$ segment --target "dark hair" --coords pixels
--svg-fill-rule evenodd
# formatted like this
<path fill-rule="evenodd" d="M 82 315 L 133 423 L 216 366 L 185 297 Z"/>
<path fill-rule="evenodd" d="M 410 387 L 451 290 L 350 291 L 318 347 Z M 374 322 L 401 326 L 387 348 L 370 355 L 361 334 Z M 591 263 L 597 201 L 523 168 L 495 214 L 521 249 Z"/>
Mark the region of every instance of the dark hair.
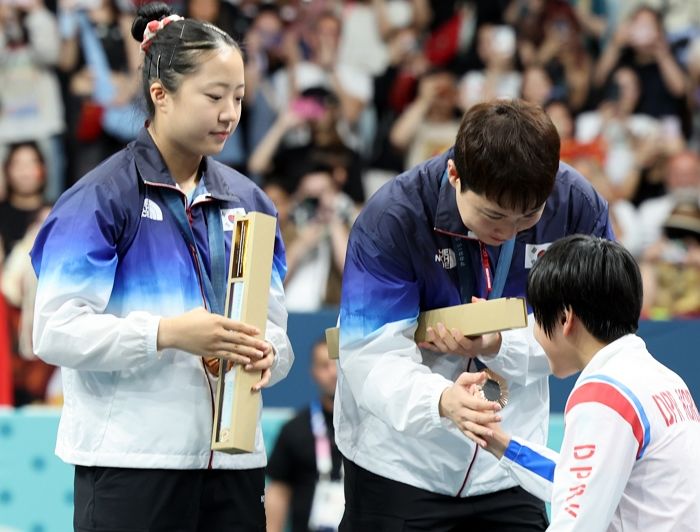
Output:
<path fill-rule="evenodd" d="M 45 169 L 46 162 L 43 154 L 36 141 L 21 141 L 10 144 L 7 149 L 3 164 L 3 171 L 7 181 L 8 192 L 12 192 L 12 183 L 10 179 L 8 179 L 9 175 L 9 168 L 12 162 L 12 160 L 17 151 L 24 148 L 31 148 L 36 154 L 40 164 Z M 44 170 L 44 176 L 43 183 L 37 192 L 43 192 L 46 185 L 46 176 Z"/>
<path fill-rule="evenodd" d="M 463 115 L 454 149 L 454 161 L 461 183 L 462 192 L 470 190 L 489 199 L 504 208 L 525 212 L 540 207 L 546 200 L 552 191 L 559 163 L 560 141 L 556 128 L 548 116 L 540 107 L 521 100 L 499 100 L 475 105 Z"/>
<path fill-rule="evenodd" d="M 620 244 L 601 238 L 584 235 L 571 235 L 555 242 L 535 264 L 528 277 L 527 296 L 536 320 L 547 336 L 551 337 L 558 321 L 562 319 L 565 309 L 570 309 L 577 317 L 592 336 L 602 342 L 609 343 L 623 336 L 637 332 L 642 303 L 642 283 L 639 269 L 633 256 Z"/>
<path fill-rule="evenodd" d="M 240 50 L 239 46 L 231 36 L 214 25 L 192 19 L 184 19 L 171 22 L 157 32 L 150 42 L 145 54 L 142 76 L 143 91 L 149 116 L 153 116 L 155 110 L 150 95 L 150 85 L 155 80 L 160 80 L 167 91 L 176 92 L 180 85 L 183 76 L 196 72 L 199 67 L 199 59 L 205 53 L 226 45 Z M 131 34 L 136 41 L 142 42 L 144 32 L 149 22 L 160 20 L 172 14 L 171 7 L 161 2 L 144 4 L 139 8 L 131 28 Z"/>

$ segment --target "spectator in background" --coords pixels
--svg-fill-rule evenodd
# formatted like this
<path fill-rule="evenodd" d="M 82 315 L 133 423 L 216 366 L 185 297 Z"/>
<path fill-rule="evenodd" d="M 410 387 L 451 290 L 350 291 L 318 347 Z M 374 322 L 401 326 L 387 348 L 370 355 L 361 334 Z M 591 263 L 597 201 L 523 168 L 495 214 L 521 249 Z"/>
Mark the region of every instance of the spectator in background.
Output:
<path fill-rule="evenodd" d="M 82 176 L 103 160 L 122 148 L 143 124 L 143 120 L 131 104 L 139 91 L 138 78 L 139 51 L 138 45 L 128 37 L 133 15 L 121 12 L 115 0 L 59 0 L 59 18 L 61 29 L 61 39 L 59 67 L 68 78 L 67 115 L 70 130 L 69 145 L 68 149 L 72 166 L 70 170 L 72 181 Z M 110 128 L 105 119 L 110 108 L 120 108 L 125 112 L 119 114 L 121 127 Z"/>
<path fill-rule="evenodd" d="M 18 354 L 23 358 L 29 360 L 36 359 L 33 349 L 31 336 L 32 332 L 33 314 L 37 280 L 31 265 L 29 254 L 39 229 L 41 225 L 48 215 L 50 208 L 46 206 L 39 210 L 23 238 L 16 243 L 12 250 L 6 258 L 1 277 L 1 288 L 7 302 L 14 307 L 20 310 L 20 316 L 17 334 Z"/>
<path fill-rule="evenodd" d="M 277 209 L 277 217 L 283 242 L 290 242 L 296 235 L 296 230 L 291 216 L 292 200 L 291 194 L 282 182 L 274 178 L 270 178 L 264 183 L 263 190 L 272 201 Z"/>
<path fill-rule="evenodd" d="M 307 532 L 312 530 L 335 531 L 344 510 L 344 502 L 341 466 L 342 459 L 334 440 L 333 407 L 337 376 L 336 361 L 329 359 L 328 347 L 324 339 L 313 345 L 311 356 L 311 375 L 319 390 L 319 399 L 299 413 L 282 428 L 268 463 L 267 474 L 270 479 L 265 496 L 268 532 L 283 532 L 288 521 L 291 525 L 291 532 Z M 332 497 L 324 501 L 327 494 Z M 314 521 L 309 521 L 313 513 Z"/>
<path fill-rule="evenodd" d="M 384 72 L 388 65 L 390 52 L 388 46 L 392 36 L 403 29 L 410 29 L 416 32 L 422 32 L 428 24 L 430 17 L 430 9 L 428 0 L 361 0 L 353 2 L 344 2 L 342 11 L 343 29 L 339 46 L 339 58 L 345 64 L 353 66 L 371 76 L 377 76 Z"/>
<path fill-rule="evenodd" d="M 273 81 L 278 100 L 277 108 L 281 110 L 307 89 L 314 87 L 322 87 L 335 94 L 339 102 L 340 116 L 348 128 L 355 129 L 363 111 L 372 98 L 372 86 L 371 77 L 362 71 L 339 61 L 338 52 L 339 41 L 342 29 L 342 21 L 331 11 L 326 11 L 313 18 L 310 27 L 291 28 L 287 30 L 287 40 L 285 44 L 288 54 L 288 60 L 286 68 L 277 72 L 273 77 Z M 307 46 L 309 51 L 307 59 L 303 55 L 303 46 Z M 355 147 L 360 142 L 356 138 Z M 300 19 L 299 24 L 306 22 Z"/>
<path fill-rule="evenodd" d="M 700 317 L 700 207 L 696 197 L 678 202 L 664 223 L 662 236 L 644 252 L 640 265 L 644 284 L 644 298 L 643 311 L 646 316 L 658 319 L 667 319 L 676 317 L 695 318 Z"/>
<path fill-rule="evenodd" d="M 639 248 L 632 251 L 638 255 L 642 254 L 650 246 L 661 238 L 664 224 L 678 203 L 685 201 L 700 201 L 700 156 L 692 151 L 683 151 L 668 159 L 663 177 L 664 194 L 660 196 L 646 200 L 639 207 L 639 221 L 638 230 L 640 234 Z"/>
<path fill-rule="evenodd" d="M 527 64 L 532 63 L 533 45 L 537 45 L 543 40 L 543 29 L 541 23 L 547 0 L 510 0 L 503 14 L 505 22 L 515 29 L 518 37 L 519 54 Z"/>
<path fill-rule="evenodd" d="M 644 199 L 662 193 L 661 188 L 658 183 L 659 167 L 667 155 L 682 149 L 684 142 L 678 117 L 667 116 L 660 120 L 649 115 L 635 112 L 640 96 L 640 84 L 638 76 L 632 68 L 620 67 L 613 74 L 600 103 L 596 110 L 580 114 L 576 123 L 576 137 L 581 142 L 591 142 L 598 138 L 604 140 L 607 150 L 604 168 L 617 197 L 629 200 L 637 204 Z"/>
<path fill-rule="evenodd" d="M 6 318 L 0 325 L 8 328 L 10 356 L 14 383 L 13 388 L 13 401 L 16 406 L 44 401 L 47 382 L 55 369 L 24 350 L 27 346 L 27 333 L 31 334 L 31 319 L 27 318 L 33 299 L 33 283 L 36 278 L 34 274 L 25 275 L 22 264 L 28 259 L 28 249 L 24 240 L 27 234 L 35 235 L 30 229 L 40 218 L 45 205 L 43 193 L 46 181 L 46 168 L 42 154 L 35 142 L 30 141 L 10 145 L 3 166 L 8 192 L 6 200 L 0 203 L 0 237 L 5 262 L 1 277 L 3 298 L 7 303 L 5 310 Z"/>
<path fill-rule="evenodd" d="M 466 73 L 460 80 L 460 107 L 465 110 L 478 103 L 496 98 L 517 98 L 521 90 L 521 75 L 514 68 L 516 45 L 516 38 L 514 30 L 510 26 L 502 25 L 483 24 L 477 31 L 477 52 L 484 65 L 484 70 L 473 70 Z"/>
<path fill-rule="evenodd" d="M 593 61 L 585 46 L 585 37 L 580 23 L 572 7 L 565 0 L 550 0 L 546 4 L 541 20 L 543 35 L 542 41 L 531 50 L 524 52 L 523 58 L 527 63 L 531 61 L 544 67 L 548 71 L 559 91 L 564 94 L 571 108 L 577 111 L 583 108 L 587 102 L 593 66 Z M 527 42 L 522 45 L 527 47 Z"/>
<path fill-rule="evenodd" d="M 617 190 L 610 181 L 604 170 L 604 163 L 606 156 L 606 148 L 605 143 L 601 137 L 597 137 L 588 142 L 580 142 L 575 135 L 575 125 L 571 111 L 567 103 L 555 100 L 545 105 L 545 110 L 557 129 L 561 140 L 560 160 L 569 164 L 577 170 L 593 185 L 596 190 L 609 204 L 609 214 L 614 233 L 617 239 L 627 247 L 635 244 L 638 236 L 638 221 L 635 207 L 628 201 L 618 197 Z"/>
<path fill-rule="evenodd" d="M 691 144 L 696 150 L 700 151 L 700 35 L 692 43 L 689 49 L 688 58 L 688 72 L 689 76 L 688 95 L 688 103 L 691 114 L 691 126 L 692 130 L 691 137 Z"/>
<path fill-rule="evenodd" d="M 610 4 L 609 0 L 572 0 L 572 4 L 583 32 L 587 35 L 590 49 L 596 58 L 599 54 L 600 49 L 606 39 L 611 27 L 615 26 L 615 9 Z"/>
<path fill-rule="evenodd" d="M 460 112 L 454 74 L 447 70 L 433 70 L 422 77 L 418 84 L 418 96 L 397 118 L 391 130 L 389 139 L 395 150 L 405 153 L 404 168 L 409 168 L 434 156 L 445 151 L 452 145 L 460 125 Z"/>
<path fill-rule="evenodd" d="M 639 228 L 640 221 L 637 209 L 628 201 L 617 196 L 605 172 L 596 157 L 588 155 L 582 153 L 570 160 L 571 166 L 580 172 L 594 187 L 599 194 L 608 202 L 610 220 L 615 238 L 631 252 L 639 248 L 640 233 Z"/>
<path fill-rule="evenodd" d="M 263 4 L 257 11 L 245 36 L 244 45 L 246 56 L 245 70 L 246 86 L 244 105 L 245 120 L 235 133 L 233 139 L 240 138 L 240 150 L 244 152 L 246 165 L 250 154 L 259 144 L 273 125 L 277 117 L 277 99 L 272 82 L 272 76 L 286 65 L 287 53 L 284 47 L 284 22 L 281 17 L 279 8 L 273 4 Z"/>
<path fill-rule="evenodd" d="M 58 80 L 53 68 L 59 60 L 59 36 L 55 17 L 45 6 L 43 0 L 28 0 L 20 2 L 0 2 L 0 146 L 30 139 L 40 144 L 47 160 L 46 193 L 49 199 L 56 199 L 64 187 L 64 158 L 61 136 L 64 131 L 63 106 Z"/>
<path fill-rule="evenodd" d="M 2 241 L 3 255 L 7 257 L 16 243 L 23 238 L 31 224 L 36 220 L 38 214 L 45 203 L 43 194 L 46 183 L 46 167 L 42 153 L 36 143 L 31 141 L 10 145 L 4 160 L 3 169 L 7 184 L 7 198 L 0 203 L 0 237 Z"/>
<path fill-rule="evenodd" d="M 240 41 L 245 34 L 249 23 L 240 8 L 232 2 L 219 0 L 185 0 L 184 17 L 211 23 L 224 31 L 237 41 Z"/>
<path fill-rule="evenodd" d="M 60 372 L 56 367 L 48 364 L 37 358 L 33 351 L 32 336 L 33 318 L 37 279 L 32 267 L 29 254 L 39 229 L 49 212 L 49 207 L 44 207 L 39 210 L 25 234 L 14 246 L 5 261 L 2 272 L 0 288 L 8 306 L 10 333 L 13 346 L 13 356 L 14 400 L 16 406 L 38 402 L 56 402 L 56 391 L 48 392 L 54 375 Z"/>
<path fill-rule="evenodd" d="M 674 57 L 667 41 L 659 12 L 647 7 L 641 7 L 632 13 L 629 19 L 620 24 L 613 38 L 602 54 L 596 66 L 593 80 L 596 88 L 603 88 L 607 82 L 610 74 L 620 66 L 626 66 L 635 71 L 640 83 L 640 97 L 635 111 L 658 118 L 666 116 L 680 117 L 685 111 L 686 76 Z"/>
<path fill-rule="evenodd" d="M 350 229 L 356 215 L 356 209 L 351 199 L 341 191 L 333 179 L 333 168 L 322 163 L 308 167 L 294 195 L 295 201 L 290 213 L 295 230 L 293 236 L 286 242 L 287 274 L 285 278 L 285 291 L 287 308 L 291 311 L 316 311 L 325 305 L 339 305 L 340 299 L 341 279 L 345 261 L 345 255 Z"/>
<path fill-rule="evenodd" d="M 299 98 L 290 103 L 286 111 L 280 115 L 274 124 L 252 153 L 248 165 L 251 173 L 264 176 L 272 176 L 284 183 L 287 190 L 291 193 L 296 189 L 306 169 L 321 160 L 334 167 L 334 176 L 343 190 L 358 204 L 364 200 L 361 177 L 361 162 L 360 155 L 348 145 L 344 138 L 340 104 L 336 96 L 323 87 L 312 87 L 302 92 Z"/>
<path fill-rule="evenodd" d="M 641 7 L 650 7 L 660 13 L 662 23 L 671 43 L 680 43 L 685 39 L 697 33 L 700 28 L 700 3 L 692 1 L 682 0 L 630 0 L 618 1 L 614 3 L 617 4 L 623 18 L 628 15 L 634 12 Z"/>
<path fill-rule="evenodd" d="M 560 159 L 565 162 L 571 164 L 572 160 L 583 158 L 592 159 L 600 166 L 604 163 L 606 155 L 606 147 L 604 141 L 599 137 L 595 137 L 589 142 L 583 142 L 577 139 L 575 133 L 575 124 L 572 110 L 565 101 L 553 100 L 544 105 L 544 109 L 556 127 L 561 140 Z"/>
<path fill-rule="evenodd" d="M 388 171 L 386 176 L 380 176 L 379 183 L 384 182 L 395 174 L 403 171 L 405 164 L 404 150 L 395 148 L 390 141 L 390 134 L 396 119 L 412 102 L 416 96 L 418 82 L 430 68 L 429 62 L 421 48 L 419 40 L 420 35 L 413 28 L 404 28 L 394 33 L 388 40 L 388 65 L 385 71 L 374 78 L 374 97 L 373 104 L 376 115 L 376 125 L 374 147 L 370 162 L 372 167 Z"/>
<path fill-rule="evenodd" d="M 549 100 L 564 97 L 555 88 L 551 78 L 547 71 L 542 67 L 534 65 L 526 68 L 523 73 L 522 80 L 522 98 L 530 103 L 543 107 Z"/>

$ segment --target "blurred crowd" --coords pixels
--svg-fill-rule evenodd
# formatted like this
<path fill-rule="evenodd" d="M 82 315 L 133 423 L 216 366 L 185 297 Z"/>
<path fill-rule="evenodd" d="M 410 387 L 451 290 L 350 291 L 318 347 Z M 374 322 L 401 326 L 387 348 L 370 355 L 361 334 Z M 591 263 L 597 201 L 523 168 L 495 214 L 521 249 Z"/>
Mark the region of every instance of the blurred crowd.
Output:
<path fill-rule="evenodd" d="M 645 281 L 644 315 L 649 318 L 700 317 L 700 2 L 681 0 L 282 0 L 275 2 L 248 0 L 171 0 L 182 15 L 212 22 L 240 41 L 246 60 L 246 91 L 242 121 L 218 158 L 258 182 L 277 205 L 288 261 L 286 289 L 289 311 L 306 312 L 338 304 L 348 232 L 364 201 L 383 183 L 407 168 L 448 148 L 453 143 L 462 113 L 481 100 L 520 97 L 541 105 L 553 119 L 562 139 L 561 158 L 588 178 L 608 201 L 617 236 L 639 260 Z M 60 400 L 60 382 L 54 370 L 34 358 L 31 341 L 34 278 L 27 253 L 39 224 L 62 191 L 133 138 L 145 119 L 138 86 L 139 44 L 129 36 L 134 7 L 131 0 L 3 0 L 0 4 L 0 275 L 0 351 L 0 379 L 12 376 L 14 404 Z"/>

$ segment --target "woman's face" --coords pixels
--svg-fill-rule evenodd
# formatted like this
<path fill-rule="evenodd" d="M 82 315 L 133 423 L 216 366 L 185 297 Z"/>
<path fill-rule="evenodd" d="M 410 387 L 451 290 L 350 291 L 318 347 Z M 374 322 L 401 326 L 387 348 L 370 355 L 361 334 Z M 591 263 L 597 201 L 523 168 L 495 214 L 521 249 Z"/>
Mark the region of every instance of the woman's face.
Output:
<path fill-rule="evenodd" d="M 17 149 L 12 155 L 7 170 L 7 182 L 8 188 L 13 194 L 24 195 L 32 195 L 41 192 L 44 182 L 45 171 L 39 155 L 33 147 L 29 146 L 25 146 Z"/>
<path fill-rule="evenodd" d="M 154 101 L 156 108 L 154 122 L 163 136 L 182 153 L 196 156 L 211 155 L 219 153 L 239 122 L 244 91 L 244 66 L 240 51 L 234 47 L 224 46 L 200 57 L 202 62 L 197 71 L 184 77 L 176 92 L 166 94 L 161 101 Z"/>
<path fill-rule="evenodd" d="M 541 106 L 547 101 L 552 91 L 552 83 L 547 73 L 542 68 L 533 67 L 527 69 L 523 75 L 522 90 L 523 99 L 527 101 Z"/>
<path fill-rule="evenodd" d="M 629 43 L 634 49 L 641 52 L 651 50 L 662 36 L 655 14 L 647 10 L 641 10 L 631 20 L 629 31 Z"/>
<path fill-rule="evenodd" d="M 548 105 L 545 109 L 546 112 L 554 124 L 561 139 L 563 140 L 572 138 L 574 133 L 574 125 L 571 113 L 567 107 L 563 103 L 556 102 Z"/>

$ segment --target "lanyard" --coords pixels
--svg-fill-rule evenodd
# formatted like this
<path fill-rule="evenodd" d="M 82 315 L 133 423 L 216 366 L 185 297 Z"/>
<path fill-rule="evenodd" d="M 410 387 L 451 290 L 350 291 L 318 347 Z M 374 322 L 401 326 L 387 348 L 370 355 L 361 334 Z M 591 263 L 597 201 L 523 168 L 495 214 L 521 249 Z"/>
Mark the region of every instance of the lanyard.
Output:
<path fill-rule="evenodd" d="M 502 296 L 510 267 L 514 250 L 515 238 L 502 243 L 499 259 L 497 263 L 495 275 L 492 280 L 490 268 L 490 262 L 486 248 L 483 242 L 479 241 L 482 268 L 486 279 L 487 299 L 496 299 Z M 475 280 L 469 258 L 466 251 L 465 241 L 462 237 L 451 237 L 457 260 L 458 275 L 460 283 L 460 298 L 462 303 L 469 303 L 475 292 Z"/>
<path fill-rule="evenodd" d="M 515 243 L 515 236 L 513 238 L 503 243 L 496 267 L 495 276 L 491 277 L 490 261 L 485 244 L 479 240 L 481 263 L 486 282 L 487 299 L 501 298 L 503 292 L 512 260 Z M 464 238 L 452 236 L 451 240 L 457 261 L 458 275 L 460 284 L 460 299 L 462 303 L 470 303 L 475 291 L 475 279 L 467 252 Z M 441 185 L 445 186 L 448 180 L 448 173 L 447 168 L 442 177 Z"/>
<path fill-rule="evenodd" d="M 224 304 L 222 300 L 226 291 L 225 254 L 224 235 L 220 212 L 217 201 L 209 201 L 204 207 L 207 223 L 211 271 L 211 278 L 207 273 L 200 253 L 195 241 L 191 226 L 181 198 L 181 194 L 158 188 L 158 193 L 174 217 L 181 233 L 196 260 L 196 266 L 200 274 L 206 298 L 210 311 L 224 315 Z"/>
<path fill-rule="evenodd" d="M 315 452 L 317 468 L 320 478 L 325 479 L 330 479 L 332 467 L 331 444 L 328 436 L 328 432 L 320 401 L 316 399 L 312 401 L 310 405 L 311 421 L 311 427 L 315 442 Z"/>

